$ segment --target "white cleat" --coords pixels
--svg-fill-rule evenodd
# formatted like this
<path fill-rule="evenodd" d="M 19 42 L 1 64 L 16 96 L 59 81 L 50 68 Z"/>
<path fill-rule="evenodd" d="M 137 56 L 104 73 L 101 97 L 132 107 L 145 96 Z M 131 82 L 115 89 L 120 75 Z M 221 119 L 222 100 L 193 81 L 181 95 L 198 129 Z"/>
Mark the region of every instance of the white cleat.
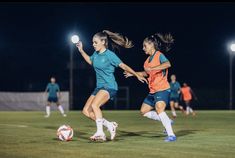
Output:
<path fill-rule="evenodd" d="M 46 115 L 43 117 L 47 118 L 51 115 Z"/>
<path fill-rule="evenodd" d="M 94 135 L 90 137 L 90 140 L 93 141 L 106 141 L 106 137 L 104 133 L 102 134 L 95 133 Z"/>
<path fill-rule="evenodd" d="M 67 117 L 67 115 L 66 114 L 62 114 L 63 117 Z"/>
<path fill-rule="evenodd" d="M 110 139 L 113 140 L 114 140 L 114 139 L 116 135 L 116 130 L 118 126 L 119 125 L 115 122 L 111 122 L 112 124 L 112 128 L 107 130 L 110 132 Z"/>

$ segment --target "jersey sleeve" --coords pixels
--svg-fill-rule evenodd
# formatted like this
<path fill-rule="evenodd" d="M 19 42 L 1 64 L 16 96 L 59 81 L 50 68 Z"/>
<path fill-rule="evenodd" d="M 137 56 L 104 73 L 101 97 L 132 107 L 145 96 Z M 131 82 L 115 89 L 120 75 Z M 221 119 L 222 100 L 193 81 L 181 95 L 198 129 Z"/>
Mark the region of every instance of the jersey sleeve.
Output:
<path fill-rule="evenodd" d="M 118 67 L 120 63 L 122 63 L 121 59 L 114 53 L 112 52 L 111 51 L 108 55 L 110 61 L 113 66 Z"/>
<path fill-rule="evenodd" d="M 160 58 L 159 56 L 160 62 L 161 64 L 169 61 L 165 56 L 164 54 L 160 54 Z"/>

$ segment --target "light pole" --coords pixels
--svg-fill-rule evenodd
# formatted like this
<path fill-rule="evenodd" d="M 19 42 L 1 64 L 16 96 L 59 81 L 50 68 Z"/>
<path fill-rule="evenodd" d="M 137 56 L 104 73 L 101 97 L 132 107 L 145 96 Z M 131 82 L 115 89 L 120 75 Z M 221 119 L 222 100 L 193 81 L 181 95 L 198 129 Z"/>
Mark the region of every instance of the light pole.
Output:
<path fill-rule="evenodd" d="M 73 83 L 73 70 L 74 66 L 73 59 L 73 46 L 74 45 L 70 44 L 70 67 L 69 65 L 70 70 L 69 77 L 70 75 L 69 82 L 70 86 L 69 99 L 70 105 L 70 109 L 73 109 L 73 86 L 74 88 Z M 72 37 L 71 35 L 71 40 L 73 44 L 75 44 L 79 42 L 79 37 L 77 35 L 73 35 Z"/>
<path fill-rule="evenodd" d="M 235 43 L 234 43 L 230 45 L 230 51 L 231 49 L 229 57 L 230 59 L 230 71 L 229 69 L 230 73 L 230 85 L 229 83 L 230 87 L 230 96 L 229 109 L 232 110 L 233 108 L 233 78 L 232 74 L 233 76 L 232 71 L 233 62 L 233 58 L 235 51 Z"/>

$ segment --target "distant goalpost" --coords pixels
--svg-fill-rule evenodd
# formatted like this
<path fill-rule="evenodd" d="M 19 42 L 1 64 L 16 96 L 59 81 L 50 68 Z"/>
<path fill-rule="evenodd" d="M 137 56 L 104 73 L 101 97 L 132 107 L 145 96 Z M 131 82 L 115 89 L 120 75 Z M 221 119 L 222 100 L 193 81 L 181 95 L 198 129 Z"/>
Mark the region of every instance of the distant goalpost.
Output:
<path fill-rule="evenodd" d="M 43 111 L 45 110 L 45 106 L 47 102 L 47 97 L 44 96 L 44 92 L 0 92 L 0 111 Z M 65 112 L 69 110 L 69 93 L 68 91 L 64 91 L 62 92 L 61 93 L 61 97 L 60 102 L 64 108 Z M 55 106 L 54 104 L 51 106 L 51 110 L 57 110 L 56 104 Z"/>

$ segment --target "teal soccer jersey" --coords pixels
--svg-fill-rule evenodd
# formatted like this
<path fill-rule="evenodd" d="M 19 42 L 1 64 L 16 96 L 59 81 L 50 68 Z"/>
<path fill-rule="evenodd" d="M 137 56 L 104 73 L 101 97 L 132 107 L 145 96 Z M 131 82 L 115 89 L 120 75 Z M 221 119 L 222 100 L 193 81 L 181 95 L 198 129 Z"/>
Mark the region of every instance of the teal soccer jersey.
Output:
<path fill-rule="evenodd" d="M 101 54 L 95 51 L 91 57 L 90 55 L 90 58 L 92 62 L 92 64 L 96 73 L 96 87 L 99 88 L 104 87 L 112 89 L 118 90 L 118 86 L 116 81 L 114 75 L 115 68 L 119 66 L 120 62 L 121 64 L 122 62 L 118 56 L 113 52 L 107 49 L 102 53 Z"/>
<path fill-rule="evenodd" d="M 171 91 L 170 98 L 178 98 L 179 96 L 178 91 L 179 91 L 181 87 L 179 83 L 180 82 L 175 81 L 177 82 L 171 83 L 173 82 L 170 83 Z"/>
<path fill-rule="evenodd" d="M 55 83 L 56 84 L 48 83 L 46 90 L 46 92 L 47 90 L 49 94 L 48 97 L 55 98 L 57 97 L 57 92 L 60 91 L 59 86 L 59 85 Z"/>

